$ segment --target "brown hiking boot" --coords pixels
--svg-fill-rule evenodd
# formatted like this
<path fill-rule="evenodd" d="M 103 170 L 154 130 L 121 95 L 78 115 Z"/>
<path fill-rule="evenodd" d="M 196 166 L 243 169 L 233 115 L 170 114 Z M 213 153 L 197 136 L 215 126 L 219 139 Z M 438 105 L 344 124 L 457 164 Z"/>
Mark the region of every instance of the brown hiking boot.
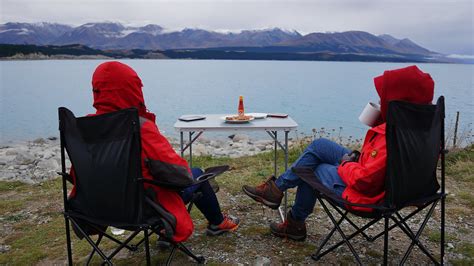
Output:
<path fill-rule="evenodd" d="M 304 221 L 297 221 L 293 218 L 290 210 L 287 215 L 285 221 L 280 223 L 271 223 L 270 225 L 271 233 L 279 237 L 288 238 L 297 241 L 304 241 L 307 236 L 306 226 Z"/>
<path fill-rule="evenodd" d="M 280 205 L 281 201 L 283 197 L 283 191 L 279 190 L 275 183 L 275 177 L 271 176 L 268 180 L 260 185 L 253 187 L 245 185 L 242 188 L 245 193 L 253 199 L 264 204 L 265 205 L 273 209 L 277 209 Z"/>

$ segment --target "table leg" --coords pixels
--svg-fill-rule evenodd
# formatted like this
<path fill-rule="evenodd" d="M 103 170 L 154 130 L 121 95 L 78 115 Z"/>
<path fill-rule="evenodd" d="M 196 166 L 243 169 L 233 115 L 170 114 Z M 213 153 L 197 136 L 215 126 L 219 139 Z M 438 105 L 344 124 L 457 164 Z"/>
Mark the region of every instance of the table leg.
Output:
<path fill-rule="evenodd" d="M 181 131 L 180 134 L 180 143 L 181 157 L 184 158 L 184 132 Z"/>
<path fill-rule="evenodd" d="M 193 139 L 192 141 L 192 136 L 194 132 L 189 132 L 189 160 L 188 164 L 189 162 L 189 167 L 192 168 L 192 145 Z"/>
<path fill-rule="evenodd" d="M 285 173 L 288 169 L 288 134 L 289 132 L 287 131 L 285 131 L 285 147 L 284 151 L 285 155 Z M 287 206 L 288 200 L 287 196 L 287 192 L 285 189 L 284 200 L 284 212 L 285 216 L 287 212 Z"/>
<path fill-rule="evenodd" d="M 278 175 L 277 158 L 277 149 L 278 139 L 277 132 L 275 131 L 273 132 L 274 136 L 274 173 L 275 179 Z"/>

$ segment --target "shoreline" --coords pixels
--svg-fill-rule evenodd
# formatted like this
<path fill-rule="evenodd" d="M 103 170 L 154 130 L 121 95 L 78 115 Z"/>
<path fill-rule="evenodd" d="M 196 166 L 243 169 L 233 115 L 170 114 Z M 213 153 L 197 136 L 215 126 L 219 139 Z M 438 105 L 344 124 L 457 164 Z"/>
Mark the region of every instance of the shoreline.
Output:
<path fill-rule="evenodd" d="M 57 172 L 61 170 L 60 145 L 58 137 L 50 137 L 46 138 L 38 138 L 34 140 L 13 142 L 0 145 L 0 181 L 18 181 L 31 184 L 36 184 L 45 181 L 57 178 L 58 176 Z M 272 151 L 274 146 L 272 140 L 262 140 L 254 139 L 244 134 L 230 135 L 227 139 L 209 139 L 203 136 L 197 140 L 193 145 L 193 156 L 201 156 L 222 157 L 237 158 L 247 156 L 252 156 L 260 153 Z M 179 140 L 170 136 L 168 139 L 176 152 L 179 154 Z M 313 139 L 309 135 L 298 140 L 289 139 L 289 147 L 306 140 Z M 70 168 L 70 162 L 66 159 L 66 167 Z M 189 153 L 187 150 L 184 156 L 186 160 Z"/>

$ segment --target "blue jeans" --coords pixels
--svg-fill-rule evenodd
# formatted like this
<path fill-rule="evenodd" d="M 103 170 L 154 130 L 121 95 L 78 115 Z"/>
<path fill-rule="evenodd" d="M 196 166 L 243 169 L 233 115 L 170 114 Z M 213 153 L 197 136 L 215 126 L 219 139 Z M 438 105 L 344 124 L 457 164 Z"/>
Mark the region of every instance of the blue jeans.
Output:
<path fill-rule="evenodd" d="M 218 225 L 222 222 L 224 218 L 221 211 L 219 203 L 215 194 L 210 184 L 206 181 L 198 185 L 196 185 L 186 188 L 181 195 L 182 199 L 186 204 L 189 203 L 192 198 L 193 193 L 200 192 L 203 195 L 193 202 L 209 222 L 209 223 L 214 225 Z M 193 168 L 191 169 L 194 180 L 195 179 L 204 173 L 202 170 L 198 168 Z"/>
<path fill-rule="evenodd" d="M 314 174 L 322 181 L 320 182 L 338 195 L 342 195 L 346 185 L 341 179 L 337 172 L 337 168 L 343 155 L 351 151 L 327 139 L 317 139 L 308 146 L 299 158 L 295 161 L 291 167 L 305 167 L 314 169 Z M 313 211 L 316 201 L 316 195 L 313 189 L 296 175 L 289 168 L 286 172 L 279 176 L 275 183 L 280 190 L 284 191 L 290 188 L 298 187 L 294 206 L 292 208 L 292 215 L 295 220 L 304 221 Z"/>

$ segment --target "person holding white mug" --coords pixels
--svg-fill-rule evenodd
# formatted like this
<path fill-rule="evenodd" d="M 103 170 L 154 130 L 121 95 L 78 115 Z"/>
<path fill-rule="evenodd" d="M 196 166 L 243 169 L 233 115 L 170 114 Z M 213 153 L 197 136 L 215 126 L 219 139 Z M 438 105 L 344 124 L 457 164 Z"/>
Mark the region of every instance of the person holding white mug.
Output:
<path fill-rule="evenodd" d="M 384 198 L 384 189 L 387 149 L 386 151 L 385 128 L 386 111 L 389 101 L 400 100 L 422 104 L 432 103 L 434 89 L 434 82 L 429 74 L 423 72 L 415 66 L 386 71 L 381 76 L 374 78 L 374 84 L 380 99 L 380 105 L 369 102 L 359 117 L 361 122 L 371 127 L 367 133 L 361 151 L 352 151 L 338 144 L 326 139 L 317 139 L 311 143 L 294 163 L 290 169 L 277 178 L 273 176 L 259 186 L 243 186 L 243 191 L 253 199 L 273 209 L 277 209 L 283 197 L 283 193 L 286 189 L 297 187 L 296 199 L 284 222 L 270 224 L 270 230 L 274 235 L 300 241 L 306 240 L 306 229 L 305 220 L 312 212 L 316 202 L 316 196 L 312 188 L 290 170 L 294 167 L 304 167 L 314 169 L 315 175 L 320 179 L 321 183 L 343 198 L 352 203 L 371 204 L 380 203 Z M 371 212 L 372 209 L 357 207 L 351 207 L 359 211 Z"/>

